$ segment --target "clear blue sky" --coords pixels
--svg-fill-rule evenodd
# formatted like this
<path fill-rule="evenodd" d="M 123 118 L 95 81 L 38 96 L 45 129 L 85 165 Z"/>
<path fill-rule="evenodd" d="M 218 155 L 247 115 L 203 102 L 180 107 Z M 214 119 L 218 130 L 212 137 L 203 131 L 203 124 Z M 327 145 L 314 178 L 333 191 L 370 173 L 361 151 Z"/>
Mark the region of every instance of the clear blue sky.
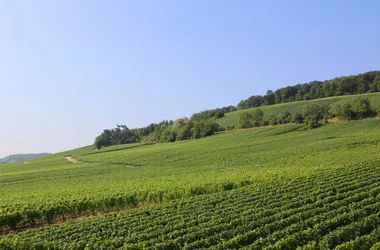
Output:
<path fill-rule="evenodd" d="M 2 116 L 0 124 L 0 157 L 13 153 L 44 152 L 56 152 L 90 144 L 103 129 L 113 127 L 117 124 L 125 124 L 131 128 L 142 126 L 165 119 L 177 119 L 202 110 L 236 104 L 241 100 L 255 94 L 264 94 L 266 90 L 316 80 L 322 80 L 380 69 L 380 1 L 375 0 L 273 1 L 203 1 L 154 1 L 75 1 L 5 1 L 0 1 L 0 104 Z"/>

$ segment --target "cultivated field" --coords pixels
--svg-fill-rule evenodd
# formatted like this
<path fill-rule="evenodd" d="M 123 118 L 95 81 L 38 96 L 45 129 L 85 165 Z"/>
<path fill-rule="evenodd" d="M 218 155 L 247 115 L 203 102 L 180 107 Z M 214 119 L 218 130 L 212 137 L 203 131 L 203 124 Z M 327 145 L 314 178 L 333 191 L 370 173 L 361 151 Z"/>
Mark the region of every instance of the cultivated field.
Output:
<path fill-rule="evenodd" d="M 252 249 L 294 249 L 299 246 L 303 249 L 368 249 L 379 241 L 380 221 L 380 119 L 369 119 L 330 124 L 312 130 L 303 130 L 301 125 L 271 126 L 223 133 L 202 139 L 151 145 L 136 144 L 116 146 L 96 150 L 91 146 L 31 160 L 27 164 L 15 163 L 0 165 L 0 226 L 4 237 L 0 238 L 0 248 L 9 249 L 110 249 L 122 247 L 129 249 L 153 248 L 160 249 L 204 248 L 223 249 L 243 248 Z M 64 157 L 70 155 L 81 163 L 70 163 Z M 12 233 L 30 228 L 24 232 Z M 30 229 L 42 225 L 40 229 Z M 46 226 L 50 223 L 59 225 Z M 85 218 L 92 215 L 96 218 Z"/>

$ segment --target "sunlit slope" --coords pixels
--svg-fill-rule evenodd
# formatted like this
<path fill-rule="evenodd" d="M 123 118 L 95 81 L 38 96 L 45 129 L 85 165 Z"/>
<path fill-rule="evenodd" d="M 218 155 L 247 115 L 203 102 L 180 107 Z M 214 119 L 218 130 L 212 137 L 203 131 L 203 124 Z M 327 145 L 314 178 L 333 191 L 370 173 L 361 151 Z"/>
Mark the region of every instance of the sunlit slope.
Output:
<path fill-rule="evenodd" d="M 225 128 L 229 126 L 236 126 L 236 121 L 237 123 L 239 113 L 243 112 L 257 109 L 261 109 L 264 113 L 264 118 L 265 118 L 271 115 L 275 115 L 275 116 L 284 114 L 287 111 L 293 114 L 297 112 L 302 113 L 303 107 L 310 104 L 317 103 L 324 103 L 333 107 L 334 105 L 341 104 L 352 101 L 354 99 L 360 96 L 367 98 L 371 101 L 371 105 L 375 108 L 380 106 L 380 93 L 369 93 L 367 94 L 355 95 L 339 96 L 313 100 L 293 102 L 273 105 L 269 106 L 264 106 L 256 108 L 246 109 L 228 113 L 222 118 L 216 120 L 219 125 Z"/>
<path fill-rule="evenodd" d="M 139 202 L 163 201 L 206 193 L 212 193 L 260 182 L 273 181 L 284 181 L 312 174 L 328 168 L 348 167 L 360 163 L 369 162 L 379 159 L 380 119 L 366 120 L 327 125 L 314 130 L 304 131 L 297 125 L 275 126 L 223 133 L 202 139 L 163 144 L 147 145 L 140 144 L 115 146 L 98 150 L 90 146 L 33 160 L 26 164 L 0 165 L 0 181 L 2 193 L 0 197 L 0 225 L 7 225 L 13 221 L 30 223 L 28 213 L 49 220 L 61 214 L 77 214 L 83 211 L 95 211 L 135 204 Z M 67 162 L 65 155 L 76 156 L 82 163 L 75 164 Z"/>
<path fill-rule="evenodd" d="M 380 160 L 371 162 L 358 162 L 350 166 L 322 170 L 317 173 L 285 182 L 272 181 L 254 184 L 233 190 L 181 199 L 159 205 L 123 212 L 117 216 L 112 214 L 97 218 L 77 221 L 40 229 L 35 229 L 0 239 L 0 248 L 11 249 L 211 249 L 368 249 L 378 249 L 380 238 Z"/>

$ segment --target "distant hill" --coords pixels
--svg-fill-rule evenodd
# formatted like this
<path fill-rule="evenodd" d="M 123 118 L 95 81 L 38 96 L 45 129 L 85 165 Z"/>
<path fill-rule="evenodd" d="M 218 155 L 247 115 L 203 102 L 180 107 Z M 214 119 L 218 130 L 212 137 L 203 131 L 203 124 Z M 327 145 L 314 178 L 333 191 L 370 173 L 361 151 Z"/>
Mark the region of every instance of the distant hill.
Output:
<path fill-rule="evenodd" d="M 0 159 L 0 163 L 11 162 L 24 161 L 35 158 L 48 155 L 51 153 L 40 153 L 38 154 L 16 154 L 10 155 L 4 158 L 2 158 Z"/>

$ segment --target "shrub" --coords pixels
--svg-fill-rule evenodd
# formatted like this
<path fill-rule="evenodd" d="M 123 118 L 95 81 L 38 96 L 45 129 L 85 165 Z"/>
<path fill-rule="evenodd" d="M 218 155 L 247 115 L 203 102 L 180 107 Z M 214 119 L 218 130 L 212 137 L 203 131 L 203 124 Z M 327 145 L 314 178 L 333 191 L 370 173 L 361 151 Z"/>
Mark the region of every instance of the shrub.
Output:
<path fill-rule="evenodd" d="M 301 113 L 297 112 L 292 118 L 293 118 L 292 121 L 297 124 L 300 124 L 304 122 L 304 118 Z"/>
<path fill-rule="evenodd" d="M 304 107 L 303 113 L 302 115 L 304 118 L 305 124 L 305 128 L 310 129 L 312 129 L 320 126 L 320 120 L 324 119 L 324 118 L 329 116 L 329 109 L 328 105 L 319 103 L 314 103 L 316 104 L 310 104 Z"/>
<path fill-rule="evenodd" d="M 258 110 L 250 111 L 246 111 L 239 114 L 237 125 L 238 128 L 247 128 L 261 125 L 263 122 L 264 113 L 263 112 L 261 109 L 256 109 Z"/>
<path fill-rule="evenodd" d="M 351 103 L 346 103 L 341 105 L 337 105 L 331 109 L 333 114 L 338 117 L 345 120 L 356 119 L 361 119 L 367 117 L 373 116 L 375 115 L 375 111 L 371 108 L 371 106 L 370 102 L 368 98 L 358 97 Z"/>

